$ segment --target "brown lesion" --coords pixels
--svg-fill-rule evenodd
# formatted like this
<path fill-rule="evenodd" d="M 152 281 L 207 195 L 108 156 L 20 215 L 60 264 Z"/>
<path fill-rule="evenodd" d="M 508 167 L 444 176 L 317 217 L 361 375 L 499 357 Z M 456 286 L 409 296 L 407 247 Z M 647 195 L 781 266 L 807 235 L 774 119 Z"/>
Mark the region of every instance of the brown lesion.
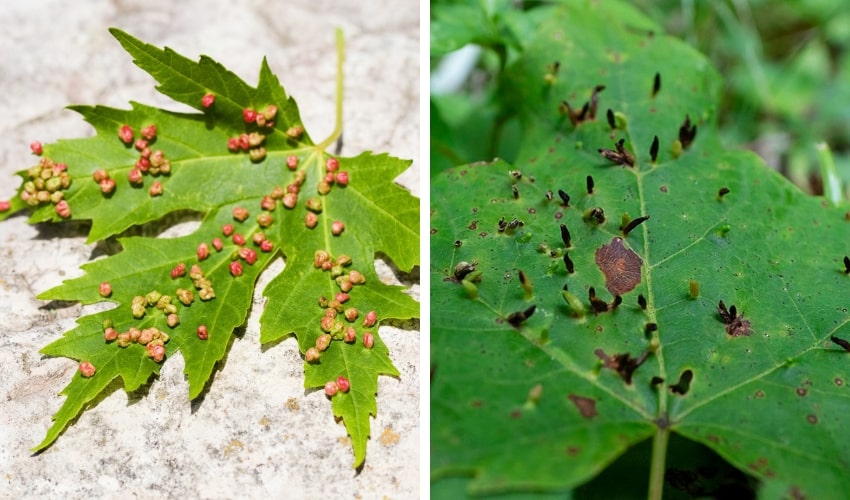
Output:
<path fill-rule="evenodd" d="M 613 356 L 607 355 L 601 348 L 597 348 L 594 353 L 597 357 L 603 361 L 603 367 L 616 371 L 627 384 L 631 384 L 633 373 L 639 366 L 645 362 L 650 352 L 646 350 L 639 358 L 632 358 L 629 353 L 614 354 Z"/>
<path fill-rule="evenodd" d="M 744 319 L 743 314 L 739 315 L 735 306 L 733 305 L 728 308 L 721 299 L 718 306 L 718 313 L 725 326 L 726 333 L 734 337 L 741 336 L 747 336 L 752 333 L 750 320 Z"/>
<path fill-rule="evenodd" d="M 593 91 L 590 100 L 581 107 L 576 109 L 571 106 L 568 101 L 563 100 L 558 110 L 563 114 L 568 116 L 572 124 L 576 126 L 588 120 L 595 120 L 598 106 L 599 93 L 605 89 L 605 85 L 597 85 Z"/>
<path fill-rule="evenodd" d="M 625 247 L 622 238 L 614 237 L 610 243 L 597 249 L 595 256 L 596 263 L 606 278 L 606 287 L 612 295 L 616 296 L 624 294 L 634 289 L 641 282 L 641 273 L 642 259 L 633 251 Z"/>
<path fill-rule="evenodd" d="M 569 394 L 568 397 L 573 404 L 577 407 L 581 416 L 586 419 L 591 419 L 598 414 L 595 407 L 596 401 L 592 398 L 580 396 L 573 394 Z"/>

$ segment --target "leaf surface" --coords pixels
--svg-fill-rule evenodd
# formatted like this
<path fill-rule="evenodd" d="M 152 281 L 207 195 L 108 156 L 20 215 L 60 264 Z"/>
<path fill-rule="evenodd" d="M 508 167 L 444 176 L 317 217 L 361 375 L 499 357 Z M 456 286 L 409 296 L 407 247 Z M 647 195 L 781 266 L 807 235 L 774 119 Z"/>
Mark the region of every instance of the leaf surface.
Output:
<path fill-rule="evenodd" d="M 162 362 L 180 351 L 193 400 L 202 393 L 218 363 L 224 358 L 235 330 L 245 323 L 259 274 L 276 258 L 285 257 L 286 269 L 264 290 L 268 301 L 261 323 L 261 340 L 267 343 L 294 334 L 304 354 L 328 328 L 320 323 L 328 305 L 320 307 L 318 297 L 334 300 L 346 281 L 357 269 L 366 280 L 353 286 L 339 308 L 332 340 L 316 362 L 305 362 L 305 388 L 320 387 L 342 375 L 350 380 L 351 390 L 332 398 L 333 413 L 344 421 L 352 440 L 356 467 L 364 462 L 371 415 L 376 415 L 377 375 L 399 375 L 376 331 L 381 321 L 418 317 L 418 304 L 398 287 L 382 284 L 374 269 L 375 254 L 381 253 L 407 272 L 418 264 L 418 200 L 392 181 L 411 164 L 384 154 L 364 153 L 352 158 L 336 158 L 314 143 L 301 125 L 298 107 L 263 60 L 258 86 L 254 89 L 207 56 L 196 63 L 170 50 L 148 45 L 119 30 L 111 31 L 139 66 L 159 81 L 159 91 L 201 112 L 175 113 L 135 103 L 130 110 L 85 106 L 73 106 L 96 130 L 97 136 L 45 145 L 41 164 L 19 174 L 25 181 L 18 194 L 47 189 L 43 184 L 61 179 L 66 185 L 48 190 L 64 198 L 36 203 L 27 193 L 14 199 L 10 213 L 32 205 L 31 222 L 69 218 L 92 221 L 90 242 L 121 234 L 129 228 L 182 211 L 198 212 L 203 220 L 189 235 L 174 238 L 118 237 L 122 252 L 82 266 L 86 273 L 38 296 L 43 299 L 72 300 L 88 304 L 108 300 L 116 307 L 78 319 L 78 326 L 43 349 L 42 353 L 91 362 L 97 370 L 89 379 L 77 372 L 63 393 L 67 396 L 43 442 L 34 449 L 41 450 L 53 443 L 65 427 L 117 377 L 130 392 L 157 376 Z M 120 335 L 155 328 L 154 339 L 106 339 L 108 325 Z M 337 268 L 324 270 L 313 265 L 316 250 L 327 252 Z M 107 193 L 95 178 L 101 168 L 115 184 Z M 151 348 L 158 336 L 165 349 L 165 359 L 157 361 Z M 344 343 L 341 327 L 356 329 L 357 342 Z M 245 109 L 268 114 L 262 121 L 245 119 Z M 145 144 L 136 144 L 151 124 L 157 128 Z M 235 149 L 229 141 L 242 135 L 252 141 Z M 363 326 L 366 312 L 375 311 L 375 324 Z M 133 132 L 132 140 L 123 140 L 119 134 L 127 125 Z M 367 329 L 376 338 L 369 349 L 363 341 Z M 341 315 L 348 308 L 358 308 L 357 318 Z M 60 201 L 70 206 L 70 216 L 60 213 Z M 215 97 L 211 107 L 201 103 L 209 94 Z M 112 292 L 102 295 L 102 283 L 109 283 Z M 151 192 L 155 183 L 161 184 L 161 194 Z M 336 222 L 344 223 L 344 229 L 334 230 Z M 142 307 L 132 305 L 140 296 Z M 140 182 L 130 177 L 141 172 Z M 346 254 L 350 263 L 339 264 Z"/>
<path fill-rule="evenodd" d="M 847 489 L 850 448 L 841 437 L 841 423 L 847 402 L 847 353 L 829 339 L 850 337 L 847 291 L 850 282 L 842 260 L 847 253 L 848 209 L 803 194 L 750 153 L 722 150 L 714 131 L 720 78 L 703 57 L 628 9 L 620 16 L 620 4 L 587 2 L 554 7 L 502 77 L 500 98 L 505 108 L 515 110 L 524 129 L 517 158 L 460 166 L 434 178 L 431 215 L 432 349 L 432 479 L 469 476 L 468 493 L 573 488 L 588 481 L 637 442 L 654 438 L 662 461 L 669 432 L 706 444 L 743 472 L 761 479 L 764 492 L 787 496 L 826 497 Z M 599 85 L 597 114 L 573 124 L 561 104 L 565 100 L 578 111 Z M 635 166 L 608 161 L 598 150 L 617 152 L 615 144 L 621 139 Z M 681 130 L 687 120 L 697 128 L 696 138 L 682 149 Z M 639 273 L 631 276 L 626 251 L 640 258 Z M 735 307 L 735 320 L 720 315 L 719 302 Z M 555 60 L 561 68 L 551 84 L 543 78 Z M 461 261 L 473 265 L 475 274 L 455 271 Z M 650 218 L 624 232 L 630 222 L 644 215 Z M 616 114 L 613 129 L 606 117 L 609 108 Z M 660 142 L 656 159 L 651 154 L 654 137 Z M 603 250 L 621 240 L 623 251 Z M 571 197 L 567 206 L 559 195 L 559 189 Z M 654 92 L 655 74 L 660 74 L 660 89 Z M 570 232 L 566 247 L 561 224 Z M 614 282 L 628 282 L 627 292 Z"/>

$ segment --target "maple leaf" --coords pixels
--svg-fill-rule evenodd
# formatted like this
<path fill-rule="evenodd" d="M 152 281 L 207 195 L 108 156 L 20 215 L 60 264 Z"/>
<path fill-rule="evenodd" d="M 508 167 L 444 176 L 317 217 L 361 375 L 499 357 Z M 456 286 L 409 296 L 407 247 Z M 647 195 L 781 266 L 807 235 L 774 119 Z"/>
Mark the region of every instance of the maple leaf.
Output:
<path fill-rule="evenodd" d="M 70 219 L 91 220 L 89 242 L 117 236 L 123 251 L 83 266 L 86 274 L 38 295 L 42 299 L 74 300 L 87 304 L 108 300 L 116 307 L 80 318 L 76 327 L 41 350 L 46 354 L 80 360 L 81 368 L 62 392 L 67 396 L 44 440 L 33 449 L 42 450 L 54 442 L 66 426 L 117 377 L 130 392 L 147 383 L 174 352 L 183 354 L 191 399 L 200 396 L 218 362 L 225 356 L 234 330 L 245 322 L 259 274 L 280 255 L 286 258 L 286 267 L 265 289 L 267 301 L 261 320 L 261 342 L 268 343 L 294 334 L 305 357 L 305 388 L 315 388 L 338 383 L 342 390 L 331 398 L 334 415 L 341 417 L 352 439 L 356 467 L 364 462 L 370 417 L 376 414 L 377 375 L 398 375 L 376 330 L 383 320 L 418 318 L 419 305 L 398 287 L 382 284 L 373 267 L 375 255 L 380 251 L 406 272 L 418 264 L 418 200 L 392 181 L 411 163 L 383 154 L 364 153 L 347 159 L 324 152 L 339 133 L 339 102 L 337 132 L 316 145 L 301 122 L 298 107 L 263 60 L 255 89 L 206 55 L 194 62 L 167 48 L 159 49 L 114 28 L 111 32 L 139 66 L 159 81 L 158 91 L 201 112 L 177 113 L 135 103 L 127 110 L 96 106 L 71 106 L 95 128 L 97 136 L 42 145 L 40 164 L 18 173 L 24 180 L 8 211 L 0 213 L 0 220 L 19 210 L 32 209 L 31 222 Z M 174 238 L 120 237 L 125 230 L 183 210 L 202 214 L 200 225 L 190 235 Z M 328 265 L 316 260 L 320 251 Z"/>

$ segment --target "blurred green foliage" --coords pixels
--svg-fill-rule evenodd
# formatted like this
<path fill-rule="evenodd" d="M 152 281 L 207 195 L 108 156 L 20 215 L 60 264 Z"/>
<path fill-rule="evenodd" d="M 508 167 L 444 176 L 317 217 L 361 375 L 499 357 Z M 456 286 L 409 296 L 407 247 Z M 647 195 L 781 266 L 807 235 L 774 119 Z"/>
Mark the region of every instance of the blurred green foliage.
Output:
<path fill-rule="evenodd" d="M 839 175 L 846 187 L 850 181 L 850 3 L 846 0 L 635 0 L 633 6 L 665 27 L 668 34 L 680 37 L 707 55 L 725 78 L 720 123 L 721 138 L 728 148 L 749 147 L 806 191 L 822 194 L 821 162 L 816 145 L 825 141 L 832 150 Z M 493 77 L 521 47 L 524 35 L 534 28 L 534 18 L 528 15 L 535 2 L 517 2 L 509 0 L 436 0 L 432 2 L 431 61 L 432 73 L 447 53 L 471 42 L 484 48 L 472 72 L 460 90 L 431 97 L 432 125 L 432 174 L 452 165 L 500 156 L 509 160 L 513 150 L 510 111 L 501 108 Z"/>

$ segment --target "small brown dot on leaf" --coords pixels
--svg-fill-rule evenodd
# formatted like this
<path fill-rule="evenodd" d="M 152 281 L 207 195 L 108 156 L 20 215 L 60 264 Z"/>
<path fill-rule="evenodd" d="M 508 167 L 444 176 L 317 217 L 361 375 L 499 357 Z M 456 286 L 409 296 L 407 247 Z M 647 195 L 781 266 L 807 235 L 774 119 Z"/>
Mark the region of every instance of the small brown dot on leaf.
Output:
<path fill-rule="evenodd" d="M 818 420 L 817 416 L 813 414 L 809 414 L 808 416 L 807 414 L 806 420 L 811 424 L 817 424 Z"/>
<path fill-rule="evenodd" d="M 569 394 L 568 397 L 573 404 L 577 407 L 581 416 L 586 419 L 591 419 L 597 415 L 597 412 L 595 406 L 596 402 L 594 399 L 573 394 Z"/>

